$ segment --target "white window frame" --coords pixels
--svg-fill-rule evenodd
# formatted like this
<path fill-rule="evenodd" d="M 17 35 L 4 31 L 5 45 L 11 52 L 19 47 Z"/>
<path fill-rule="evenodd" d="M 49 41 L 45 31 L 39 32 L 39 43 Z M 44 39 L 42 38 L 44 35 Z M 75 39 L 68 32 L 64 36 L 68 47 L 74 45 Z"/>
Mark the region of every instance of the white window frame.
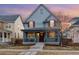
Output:
<path fill-rule="evenodd" d="M 34 21 L 30 21 L 28 22 L 29 28 L 34 28 L 35 24 L 34 25 Z"/>
<path fill-rule="evenodd" d="M 49 23 L 50 28 L 53 28 L 54 26 L 54 20 L 50 20 Z"/>

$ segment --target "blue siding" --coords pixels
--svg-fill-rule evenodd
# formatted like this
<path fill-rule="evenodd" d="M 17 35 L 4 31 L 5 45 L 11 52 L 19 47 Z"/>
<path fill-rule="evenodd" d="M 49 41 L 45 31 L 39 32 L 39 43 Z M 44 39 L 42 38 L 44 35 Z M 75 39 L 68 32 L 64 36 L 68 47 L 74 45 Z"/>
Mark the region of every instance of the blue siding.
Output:
<path fill-rule="evenodd" d="M 42 22 L 51 20 L 58 21 L 60 20 L 56 19 L 56 17 L 49 12 L 44 6 L 40 5 L 39 8 L 36 9 L 31 16 L 26 19 L 26 23 L 27 23 L 32 20 L 33 21 L 35 21 L 35 28 L 45 28 L 45 25 L 48 29 L 48 24 L 45 24 Z M 47 32 L 43 31 L 45 32 L 44 42 L 51 42 L 54 43 L 52 42 L 56 43 L 55 42 L 59 43 L 61 39 L 60 37 L 61 35 L 59 30 L 58 29 L 60 28 L 57 28 L 56 35 L 56 37 L 52 39 L 48 38 L 47 36 Z M 24 42 L 37 42 L 38 40 L 38 38 L 36 37 L 31 40 L 29 39 L 25 33 L 24 34 Z M 29 30 L 28 29 L 28 24 L 26 24 L 24 25 L 25 29 Z M 58 25 L 60 24 L 56 25 L 59 27 Z M 40 31 L 41 33 L 41 30 Z"/>
<path fill-rule="evenodd" d="M 44 40 L 46 41 L 44 42 L 60 42 L 61 38 L 61 34 L 62 33 L 58 32 L 57 31 L 56 36 L 55 38 L 49 38 L 47 35 L 47 33 Z"/>
<path fill-rule="evenodd" d="M 24 42 L 36 42 L 36 38 L 35 37 L 31 39 L 30 40 L 27 36 L 27 33 L 23 33 L 24 38 Z"/>
<path fill-rule="evenodd" d="M 41 28 L 41 27 L 44 27 L 44 24 L 43 23 L 52 14 L 48 12 L 43 6 L 40 6 L 36 12 L 29 19 L 27 19 L 27 23 L 28 21 L 32 20 L 32 21 L 35 21 L 35 26 L 36 28 Z M 41 13 L 41 12 L 43 12 Z M 41 11 L 42 10 L 42 11 Z M 54 17 L 53 18 L 54 18 Z"/>

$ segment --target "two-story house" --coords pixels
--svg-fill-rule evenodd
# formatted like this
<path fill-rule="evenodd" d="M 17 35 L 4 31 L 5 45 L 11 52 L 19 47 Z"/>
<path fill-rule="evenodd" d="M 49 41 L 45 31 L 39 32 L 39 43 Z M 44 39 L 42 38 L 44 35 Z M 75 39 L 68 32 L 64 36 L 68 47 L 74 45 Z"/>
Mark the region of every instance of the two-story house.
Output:
<path fill-rule="evenodd" d="M 79 17 L 75 17 L 71 19 L 70 23 L 71 25 L 69 29 L 65 32 L 65 36 L 70 39 L 72 39 L 73 43 L 79 43 Z"/>
<path fill-rule="evenodd" d="M 60 31 L 61 27 L 61 24 L 59 23 L 61 23 L 59 19 L 52 13 L 47 9 L 47 7 L 41 4 L 42 5 L 39 5 L 31 15 L 27 18 L 23 24 L 24 24 L 24 29 L 22 30 L 23 32 L 24 39 L 23 40 L 23 44 L 34 44 L 38 42 L 44 42 L 46 44 L 52 44 L 59 45 L 61 40 L 61 31 L 60 33 L 61 29 Z"/>
<path fill-rule="evenodd" d="M 21 29 L 24 29 L 22 21 L 21 16 L 17 15 L 0 15 L 0 42 L 10 42 L 12 38 L 13 39 L 23 39 L 23 31 L 22 33 Z"/>

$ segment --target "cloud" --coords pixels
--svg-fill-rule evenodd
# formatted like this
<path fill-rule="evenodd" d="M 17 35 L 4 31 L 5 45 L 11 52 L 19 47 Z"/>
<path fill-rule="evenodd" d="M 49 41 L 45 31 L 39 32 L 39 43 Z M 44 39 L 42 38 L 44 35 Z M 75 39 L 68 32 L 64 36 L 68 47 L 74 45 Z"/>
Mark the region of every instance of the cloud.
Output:
<path fill-rule="evenodd" d="M 31 10 L 25 9 L 17 9 L 13 8 L 9 9 L 5 8 L 4 9 L 0 9 L 0 14 L 17 14 L 21 15 L 24 20 L 27 16 L 28 18 L 28 14 L 29 15 L 33 12 Z"/>
<path fill-rule="evenodd" d="M 55 12 L 53 11 L 57 12 L 61 12 L 66 15 L 69 15 L 73 17 L 79 16 L 79 5 L 69 5 L 68 9 L 66 6 L 66 8 L 64 7 L 52 7 L 50 8 L 51 12 Z"/>
<path fill-rule="evenodd" d="M 53 12 L 63 12 L 63 14 L 72 16 L 73 17 L 79 16 L 79 5 L 66 5 L 66 4 L 65 5 L 46 5 L 47 7 L 53 13 Z M 22 6 L 20 5 L 19 7 L 16 8 L 13 8 L 10 6 L 11 8 L 7 7 L 6 8 L 0 8 L 0 14 L 20 14 L 22 16 L 23 19 L 27 18 L 33 12 L 33 10 L 35 10 L 35 8 L 37 8 L 37 7 L 35 7 L 35 5 L 31 8 L 32 5 L 30 5 L 30 8 L 29 5 L 25 7 Z M 28 8 L 25 8 L 28 7 Z M 21 7 L 20 7 L 21 6 Z M 22 7 L 23 7 L 23 8 Z"/>

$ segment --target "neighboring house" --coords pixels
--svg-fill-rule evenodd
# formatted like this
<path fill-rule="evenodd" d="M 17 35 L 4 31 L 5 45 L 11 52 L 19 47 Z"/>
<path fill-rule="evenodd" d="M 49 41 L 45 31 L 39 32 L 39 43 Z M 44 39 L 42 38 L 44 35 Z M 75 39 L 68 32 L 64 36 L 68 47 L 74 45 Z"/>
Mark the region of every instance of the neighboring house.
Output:
<path fill-rule="evenodd" d="M 26 19 L 24 23 L 24 28 L 26 28 L 22 30 L 24 35 L 23 45 L 24 44 L 34 44 L 38 42 L 44 42 L 46 44 L 52 44 L 59 45 L 61 40 L 61 32 L 60 31 L 61 27 L 60 23 L 61 23 L 57 17 L 48 10 L 45 6 L 41 4 L 42 5 L 39 5 L 31 15 Z"/>
<path fill-rule="evenodd" d="M 23 39 L 23 34 L 21 30 L 22 29 L 24 29 L 23 24 L 21 18 L 21 16 L 17 15 L 0 15 L 0 42 L 10 42 L 12 38 L 13 39 Z"/>
<path fill-rule="evenodd" d="M 72 39 L 73 43 L 79 43 L 79 17 L 76 17 L 72 18 L 71 22 L 70 20 L 71 25 L 70 28 L 63 34 L 66 34 L 66 37 L 70 39 Z"/>
<path fill-rule="evenodd" d="M 69 28 L 63 31 L 63 39 L 71 39 L 71 35 L 69 34 L 71 34 Z"/>

